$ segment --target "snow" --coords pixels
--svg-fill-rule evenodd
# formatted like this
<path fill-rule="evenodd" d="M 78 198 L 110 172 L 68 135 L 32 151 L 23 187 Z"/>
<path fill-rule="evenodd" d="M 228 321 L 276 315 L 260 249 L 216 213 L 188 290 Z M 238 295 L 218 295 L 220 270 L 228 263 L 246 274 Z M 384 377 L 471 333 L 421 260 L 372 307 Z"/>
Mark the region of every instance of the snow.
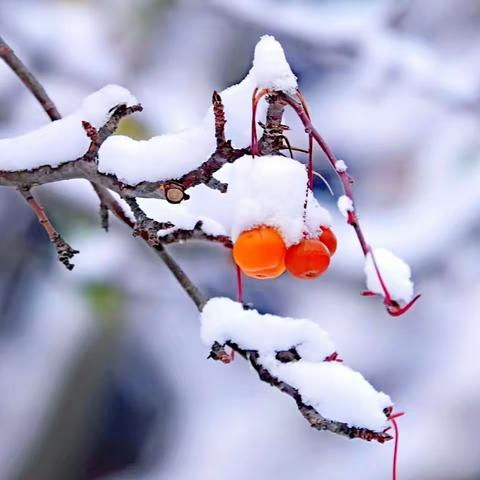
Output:
<path fill-rule="evenodd" d="M 334 352 L 335 348 L 327 333 L 312 321 L 303 319 L 295 319 L 268 314 L 261 314 L 255 310 L 245 310 L 241 304 L 227 298 L 212 298 L 205 306 L 201 315 L 201 339 L 209 348 L 216 341 L 222 345 L 231 340 L 245 350 L 256 350 L 262 355 L 269 355 L 295 347 L 302 358 L 314 361 L 323 361 L 326 357 Z"/>
<path fill-rule="evenodd" d="M 378 268 L 385 284 L 393 300 L 408 302 L 413 298 L 414 290 L 414 285 L 411 279 L 411 270 L 408 264 L 388 250 L 384 248 L 375 248 L 373 252 Z M 381 285 L 372 260 L 370 252 L 366 257 L 364 270 L 366 275 L 367 289 L 378 294 L 384 295 Z"/>
<path fill-rule="evenodd" d="M 353 202 L 348 196 L 344 195 L 343 195 L 339 197 L 337 204 L 339 210 L 344 217 L 348 219 L 348 212 L 352 212 L 354 211 Z"/>
<path fill-rule="evenodd" d="M 169 221 L 174 224 L 174 227 L 158 231 L 158 236 L 163 236 L 173 232 L 178 229 L 192 230 L 199 220 L 202 222 L 202 230 L 206 233 L 212 235 L 228 235 L 225 227 L 218 222 L 205 216 L 192 214 L 184 203 L 180 204 L 171 204 L 164 200 L 152 199 L 144 199 L 138 198 L 137 200 L 142 210 L 150 217 L 162 221 Z"/>
<path fill-rule="evenodd" d="M 346 172 L 348 168 L 346 164 L 343 160 L 337 160 L 335 164 L 335 168 L 337 172 L 342 173 Z"/>
<path fill-rule="evenodd" d="M 80 109 L 62 119 L 50 123 L 40 128 L 19 136 L 0 140 L 0 170 L 8 171 L 23 170 L 30 170 L 45 165 L 56 167 L 63 163 L 74 160 L 85 154 L 89 146 L 90 142 L 82 126 L 82 121 L 89 121 L 95 128 L 100 128 L 108 118 L 110 110 L 117 105 L 124 104 L 132 105 L 138 102 L 127 89 L 116 85 L 109 85 L 83 99 Z"/>
<path fill-rule="evenodd" d="M 353 427 L 365 428 L 381 433 L 388 425 L 383 409 L 393 405 L 389 396 L 382 392 L 377 392 L 367 380 L 359 373 L 342 364 L 335 362 L 313 362 L 303 359 L 294 363 L 279 363 L 274 357 L 270 356 L 266 358 L 261 358 L 261 362 L 273 375 L 289 384 L 298 390 L 304 403 L 310 405 L 326 418 L 345 423 Z"/>
<path fill-rule="evenodd" d="M 171 205 L 164 201 L 146 199 L 140 200 L 141 207 L 146 209 L 147 214 L 158 221 L 171 221 L 178 228 L 192 228 L 199 219 L 204 222 L 204 229 L 207 233 L 229 235 L 234 242 L 241 232 L 262 225 L 268 225 L 276 228 L 282 236 L 287 246 L 297 243 L 306 234 L 315 239 L 321 232 L 320 226 L 331 226 L 331 217 L 328 211 L 318 204 L 310 190 L 306 214 L 304 220 L 304 208 L 306 192 L 307 176 L 304 165 L 287 157 L 277 156 L 268 156 L 256 157 L 244 156 L 231 164 L 227 164 L 215 174 L 216 178 L 229 184 L 227 192 L 223 193 L 201 185 L 189 189 L 190 199 L 177 205 Z"/>
<path fill-rule="evenodd" d="M 197 125 L 177 133 L 170 133 L 154 137 L 148 140 L 137 141 L 125 136 L 112 136 L 106 140 L 99 152 L 99 171 L 115 175 L 124 183 L 135 185 L 143 181 L 158 181 L 178 178 L 205 162 L 215 150 L 213 109 L 210 108 L 202 121 Z M 287 62 L 281 45 L 271 36 L 263 36 L 256 46 L 252 68 L 242 82 L 221 92 L 227 122 L 226 127 L 226 135 L 235 147 L 243 148 L 250 145 L 251 101 L 254 88 L 270 88 L 293 93 L 297 87 L 296 79 Z M 261 102 L 258 109 L 259 117 L 265 110 L 265 103 Z M 261 135 L 261 128 L 257 126 L 259 135 Z"/>
<path fill-rule="evenodd" d="M 267 88 L 291 94 L 295 94 L 297 87 L 297 78 L 293 73 L 287 61 L 282 47 L 278 41 L 272 36 L 268 35 L 263 35 L 256 47 L 251 74 L 255 77 L 258 88 Z"/>
<path fill-rule="evenodd" d="M 230 340 L 245 350 L 256 350 L 260 355 L 260 362 L 273 375 L 298 390 L 304 403 L 313 407 L 324 417 L 336 421 L 346 423 L 350 426 L 368 429 L 379 432 L 387 427 L 387 419 L 382 409 L 392 405 L 391 399 L 385 394 L 377 391 L 366 381 L 362 375 L 339 363 L 324 361 L 326 357 L 335 351 L 334 345 L 326 332 L 310 320 L 282 317 L 270 314 L 261 314 L 255 310 L 245 310 L 241 304 L 227 298 L 212 298 L 205 306 L 201 314 L 201 339 L 209 348 L 216 341 L 222 345 Z M 294 346 L 302 359 L 296 362 L 282 363 L 275 359 L 276 352 L 289 349 Z"/>

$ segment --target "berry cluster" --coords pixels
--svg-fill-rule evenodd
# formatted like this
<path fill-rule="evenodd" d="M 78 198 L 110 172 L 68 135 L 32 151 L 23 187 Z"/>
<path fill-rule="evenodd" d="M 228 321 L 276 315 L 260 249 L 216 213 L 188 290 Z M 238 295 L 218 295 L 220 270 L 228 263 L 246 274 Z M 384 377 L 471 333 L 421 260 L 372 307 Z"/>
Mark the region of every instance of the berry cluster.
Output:
<path fill-rule="evenodd" d="M 331 257 L 337 249 L 337 238 L 329 227 L 321 227 L 322 233 L 316 238 L 304 238 L 298 243 L 287 248 L 281 235 L 276 229 L 266 225 L 262 225 L 241 233 L 235 243 L 233 249 L 233 257 L 235 262 L 244 274 L 250 277 L 258 279 L 273 279 L 279 277 L 287 270 L 292 276 L 302 279 L 312 279 L 321 275 L 328 269 Z"/>

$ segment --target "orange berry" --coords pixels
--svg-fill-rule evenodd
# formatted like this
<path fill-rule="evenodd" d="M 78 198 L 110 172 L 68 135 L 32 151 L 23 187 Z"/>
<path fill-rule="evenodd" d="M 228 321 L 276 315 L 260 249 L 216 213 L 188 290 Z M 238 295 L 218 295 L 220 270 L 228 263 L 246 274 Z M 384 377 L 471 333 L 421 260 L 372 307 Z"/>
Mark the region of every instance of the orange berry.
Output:
<path fill-rule="evenodd" d="M 283 239 L 276 229 L 266 226 L 260 226 L 247 231 L 242 232 L 235 242 L 233 249 L 233 257 L 235 262 L 240 268 L 245 275 L 259 279 L 272 279 L 281 275 L 285 270 L 285 259 L 286 247 Z"/>
<path fill-rule="evenodd" d="M 317 277 L 324 273 L 328 268 L 330 261 L 330 252 L 323 242 L 317 239 L 303 239 L 297 244 L 290 247 L 286 252 L 285 262 L 287 270 L 292 276 L 303 279 L 312 279 Z"/>
<path fill-rule="evenodd" d="M 337 249 L 337 241 L 336 237 L 331 229 L 327 227 L 321 227 L 322 233 L 318 238 L 321 242 L 325 244 L 329 251 L 331 256 L 333 256 Z"/>

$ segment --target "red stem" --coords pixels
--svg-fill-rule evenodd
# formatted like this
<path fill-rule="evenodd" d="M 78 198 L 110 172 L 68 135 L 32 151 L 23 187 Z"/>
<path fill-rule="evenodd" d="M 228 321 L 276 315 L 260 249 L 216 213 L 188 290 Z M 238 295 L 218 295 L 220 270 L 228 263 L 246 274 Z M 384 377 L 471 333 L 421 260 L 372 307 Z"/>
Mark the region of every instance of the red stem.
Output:
<path fill-rule="evenodd" d="M 243 303 L 243 290 L 242 273 L 240 268 L 237 264 L 236 266 L 236 270 L 237 286 L 237 300 L 239 303 Z"/>
<path fill-rule="evenodd" d="M 393 301 L 381 276 L 373 254 L 367 242 L 360 226 L 355 206 L 353 194 L 353 178 L 345 171 L 338 171 L 336 165 L 338 160 L 324 139 L 312 124 L 309 113 L 302 95 L 298 92 L 298 96 L 300 103 L 284 93 L 280 93 L 281 97 L 287 104 L 293 108 L 305 128 L 305 132 L 318 143 L 338 177 L 342 185 L 344 193 L 352 202 L 353 209 L 349 211 L 348 222 L 354 229 L 361 247 L 363 253 L 365 257 L 370 253 L 380 282 L 385 295 L 385 302 L 388 313 L 394 316 L 398 316 L 406 312 L 418 300 L 419 294 L 404 307 L 400 308 L 397 303 Z"/>
<path fill-rule="evenodd" d="M 259 156 L 261 152 L 259 147 L 258 142 L 256 127 L 256 113 L 258 104 L 261 99 L 262 98 L 269 93 L 269 90 L 265 88 L 259 91 L 256 87 L 253 92 L 252 99 L 252 111 L 251 134 L 251 151 L 252 157 Z"/>

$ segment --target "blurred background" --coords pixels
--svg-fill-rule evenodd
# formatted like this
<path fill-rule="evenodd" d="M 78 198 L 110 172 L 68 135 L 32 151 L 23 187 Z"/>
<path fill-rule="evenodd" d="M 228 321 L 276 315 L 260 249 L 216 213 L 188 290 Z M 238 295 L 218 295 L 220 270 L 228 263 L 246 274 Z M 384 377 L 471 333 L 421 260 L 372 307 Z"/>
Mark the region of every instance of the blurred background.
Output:
<path fill-rule="evenodd" d="M 64 115 L 77 107 L 84 96 L 112 81 L 128 88 L 144 103 L 144 113 L 122 123 L 122 132 L 141 139 L 197 123 L 209 106 L 212 91 L 239 82 L 250 68 L 254 45 L 265 32 L 280 39 L 319 129 L 356 179 L 357 201 L 365 232 L 373 245 L 388 247 L 411 264 L 421 300 L 404 318 L 388 318 L 379 299 L 359 297 L 364 285 L 361 251 L 321 182 L 315 194 L 332 212 L 340 248 L 327 275 L 306 284 L 286 277 L 265 283 L 246 280 L 245 297 L 263 311 L 313 319 L 329 331 L 346 363 L 364 374 L 375 387 L 389 393 L 401 412 L 399 479 L 480 480 L 479 408 L 480 285 L 480 4 L 478 0 L 236 0 L 0 0 L 0 32 L 37 75 Z M 209 349 L 200 343 L 198 311 L 159 260 L 114 219 L 109 234 L 100 229 L 97 200 L 87 182 L 69 181 L 37 190 L 59 231 L 80 251 L 72 273 L 56 262 L 54 252 L 29 208 L 14 191 L 0 188 L 0 478 L 7 480 L 253 479 L 390 479 L 393 442 L 382 446 L 311 430 L 290 399 L 260 382 L 241 359 L 227 366 L 206 359 Z M 221 246 L 191 243 L 169 249 L 207 295 L 235 296 L 235 273 L 228 253 Z M 45 114 L 8 68 L 0 63 L 0 137 L 16 135 L 47 123 Z M 295 146 L 306 146 L 297 121 L 290 114 L 285 121 L 293 127 L 288 137 Z M 314 167 L 330 181 L 337 195 L 341 190 L 319 152 Z"/>

